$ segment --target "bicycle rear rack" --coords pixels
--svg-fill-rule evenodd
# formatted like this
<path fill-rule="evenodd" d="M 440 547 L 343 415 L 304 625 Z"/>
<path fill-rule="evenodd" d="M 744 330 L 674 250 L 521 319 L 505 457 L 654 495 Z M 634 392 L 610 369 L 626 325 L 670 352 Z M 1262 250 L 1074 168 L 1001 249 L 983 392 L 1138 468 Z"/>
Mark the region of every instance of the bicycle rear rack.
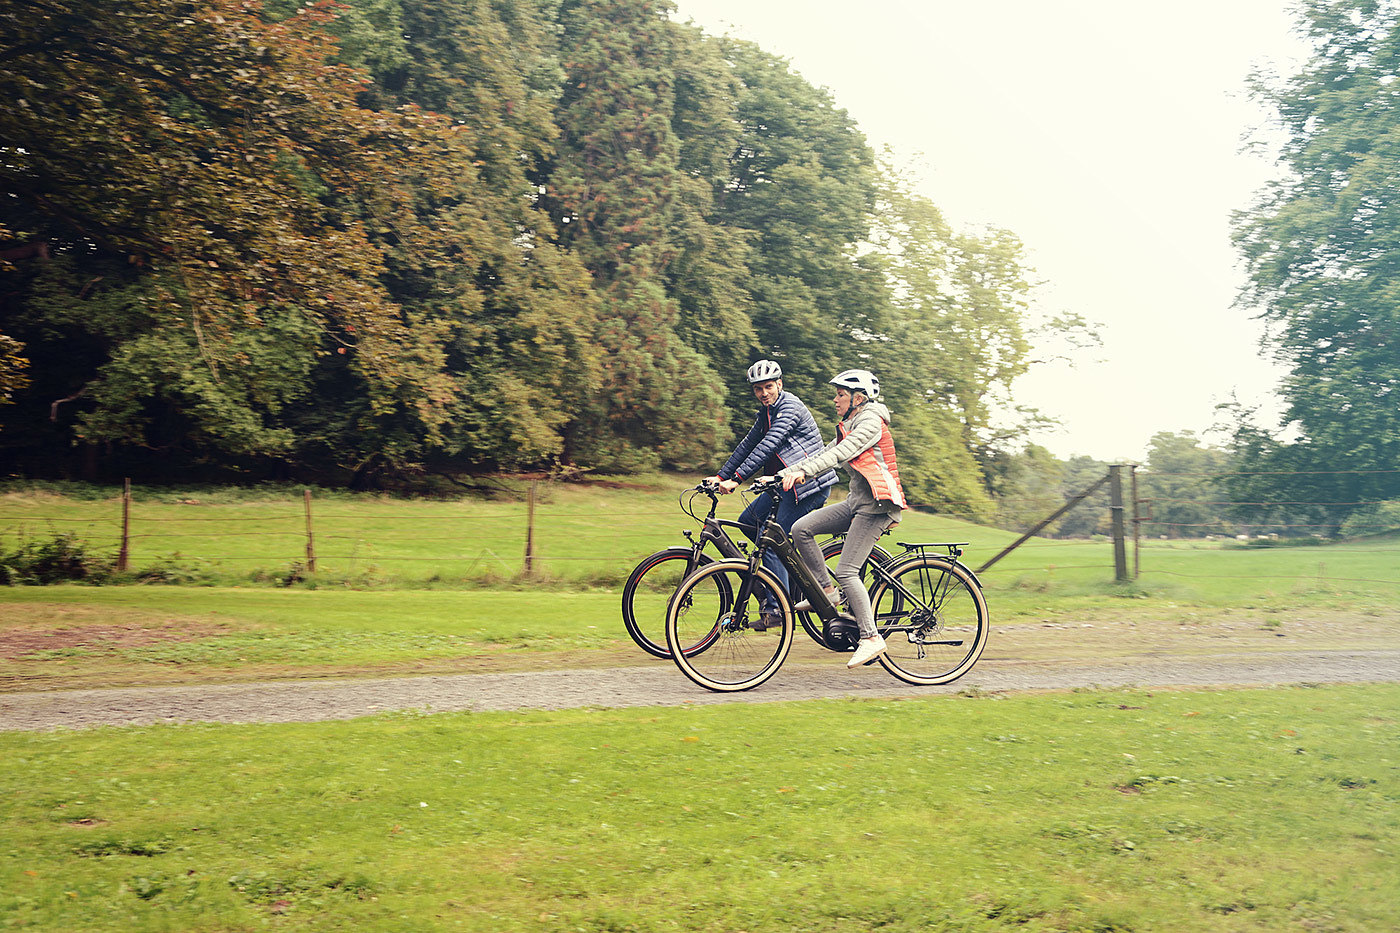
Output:
<path fill-rule="evenodd" d="M 970 542 L 934 542 L 912 543 L 900 541 L 896 541 L 897 545 L 907 551 L 918 551 L 922 553 L 925 548 L 945 548 L 951 557 L 957 558 L 963 554 L 962 548 L 967 546 Z"/>

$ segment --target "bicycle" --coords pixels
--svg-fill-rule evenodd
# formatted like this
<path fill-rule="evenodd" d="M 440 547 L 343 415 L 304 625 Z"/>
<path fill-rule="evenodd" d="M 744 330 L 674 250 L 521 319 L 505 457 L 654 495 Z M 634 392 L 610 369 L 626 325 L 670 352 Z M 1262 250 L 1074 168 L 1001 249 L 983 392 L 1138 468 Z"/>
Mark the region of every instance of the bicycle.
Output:
<path fill-rule="evenodd" d="M 622 590 L 622 615 L 625 628 L 634 642 L 650 655 L 664 660 L 672 657 L 664 633 L 666 609 L 682 583 L 696 569 L 716 562 L 704 549 L 712 546 L 724 559 L 743 560 L 747 555 L 746 543 L 738 544 L 725 530 L 750 528 L 737 521 L 715 518 L 719 500 L 717 488 L 704 482 L 681 492 L 681 510 L 702 524 L 698 539 L 689 529 L 681 530 L 689 545 L 668 547 L 646 557 L 632 570 Z M 808 634 L 824 647 L 828 647 L 821 626 L 813 622 L 810 615 L 802 613 L 800 620 Z M 834 538 L 823 544 L 823 557 L 830 562 L 839 558 L 843 540 Z M 870 563 L 889 562 L 893 557 L 877 544 L 861 574 L 868 574 Z M 709 513 L 702 518 L 695 509 L 695 501 L 700 495 L 709 496 Z M 684 647 L 686 651 L 700 650 L 698 643 Z"/>
<path fill-rule="evenodd" d="M 830 605 L 813 573 L 806 567 L 788 535 L 772 519 L 765 521 L 755 549 L 744 557 L 710 561 L 686 577 L 667 606 L 665 636 L 672 660 L 691 681 L 715 692 L 735 692 L 754 688 L 773 676 L 787 657 L 794 640 L 797 613 L 787 591 L 761 563 L 762 556 L 771 548 L 778 556 L 819 617 L 823 636 L 818 642 L 834 651 L 853 651 L 858 634 L 854 621 Z M 986 647 L 990 618 L 981 585 L 974 572 L 959 560 L 966 542 L 897 543 L 905 550 L 888 564 L 868 564 L 876 580 L 869 592 L 877 626 L 890 648 L 876 660 L 896 678 L 916 686 L 951 683 L 972 668 Z M 753 631 L 749 620 L 767 598 L 779 605 L 783 620 L 778 635 Z M 776 499 L 781 490 L 781 480 L 759 477 L 749 489 Z M 947 556 L 929 552 L 935 548 L 947 549 Z"/>

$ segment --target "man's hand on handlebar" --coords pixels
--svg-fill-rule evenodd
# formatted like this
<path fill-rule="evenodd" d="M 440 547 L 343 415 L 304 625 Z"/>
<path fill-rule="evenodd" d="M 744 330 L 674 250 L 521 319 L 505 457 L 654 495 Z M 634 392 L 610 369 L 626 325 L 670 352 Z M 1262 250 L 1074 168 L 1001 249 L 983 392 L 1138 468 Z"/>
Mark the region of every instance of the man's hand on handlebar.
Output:
<path fill-rule="evenodd" d="M 793 473 L 782 476 L 783 491 L 790 491 L 795 485 L 803 484 L 807 479 L 806 475 L 803 471 L 799 470 Z"/>
<path fill-rule="evenodd" d="M 722 495 L 726 495 L 735 491 L 740 485 L 737 481 L 731 480 L 723 480 L 717 474 L 702 481 L 701 486 L 710 488 Z"/>

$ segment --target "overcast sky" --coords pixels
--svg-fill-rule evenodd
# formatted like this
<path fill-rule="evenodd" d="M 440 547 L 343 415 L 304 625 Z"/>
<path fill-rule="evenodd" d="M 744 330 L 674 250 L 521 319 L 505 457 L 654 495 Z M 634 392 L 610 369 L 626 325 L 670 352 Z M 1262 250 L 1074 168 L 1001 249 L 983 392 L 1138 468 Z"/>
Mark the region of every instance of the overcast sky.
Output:
<path fill-rule="evenodd" d="M 1157 431 L 1205 431 L 1216 421 L 1215 405 L 1232 397 L 1277 412 L 1275 388 L 1282 373 L 1258 347 L 1262 326 L 1233 303 L 1243 276 L 1229 238 L 1230 213 L 1249 205 L 1256 191 L 1277 172 L 1268 156 L 1240 152 L 1269 114 L 1247 96 L 1248 75 L 1258 67 L 1290 74 L 1306 54 L 1292 30 L 1288 0 L 1178 0 L 1170 4 L 1142 4 L 1113 0 L 865 0 L 677 0 L 679 20 L 692 19 L 710 34 L 735 34 L 785 58 L 811 83 L 828 88 L 876 148 L 889 144 L 899 160 L 921 165 L 922 190 L 957 226 L 996 225 L 1020 236 L 1039 279 L 1042 309 L 1075 311 L 1100 324 L 1104 345 L 1076 366 L 1048 366 L 1017 383 L 1017 400 L 1061 419 L 1063 430 L 1034 438 L 1062 458 L 1082 453 L 1104 460 L 1140 459 Z"/>

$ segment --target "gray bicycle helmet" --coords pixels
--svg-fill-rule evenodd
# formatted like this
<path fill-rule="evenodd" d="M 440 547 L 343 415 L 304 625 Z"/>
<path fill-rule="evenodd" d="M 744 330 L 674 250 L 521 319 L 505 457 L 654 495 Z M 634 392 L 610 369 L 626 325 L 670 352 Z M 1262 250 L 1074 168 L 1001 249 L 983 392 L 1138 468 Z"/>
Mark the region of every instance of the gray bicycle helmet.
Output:
<path fill-rule="evenodd" d="M 754 363 L 747 369 L 747 379 L 750 384 L 754 384 L 778 379 L 782 377 L 782 371 L 780 366 L 777 362 L 764 359 Z"/>
<path fill-rule="evenodd" d="M 868 370 L 856 369 L 842 371 L 828 382 L 838 387 L 844 388 L 853 393 L 858 391 L 863 393 L 869 401 L 873 401 L 878 399 L 880 395 L 880 387 L 878 378 Z"/>

